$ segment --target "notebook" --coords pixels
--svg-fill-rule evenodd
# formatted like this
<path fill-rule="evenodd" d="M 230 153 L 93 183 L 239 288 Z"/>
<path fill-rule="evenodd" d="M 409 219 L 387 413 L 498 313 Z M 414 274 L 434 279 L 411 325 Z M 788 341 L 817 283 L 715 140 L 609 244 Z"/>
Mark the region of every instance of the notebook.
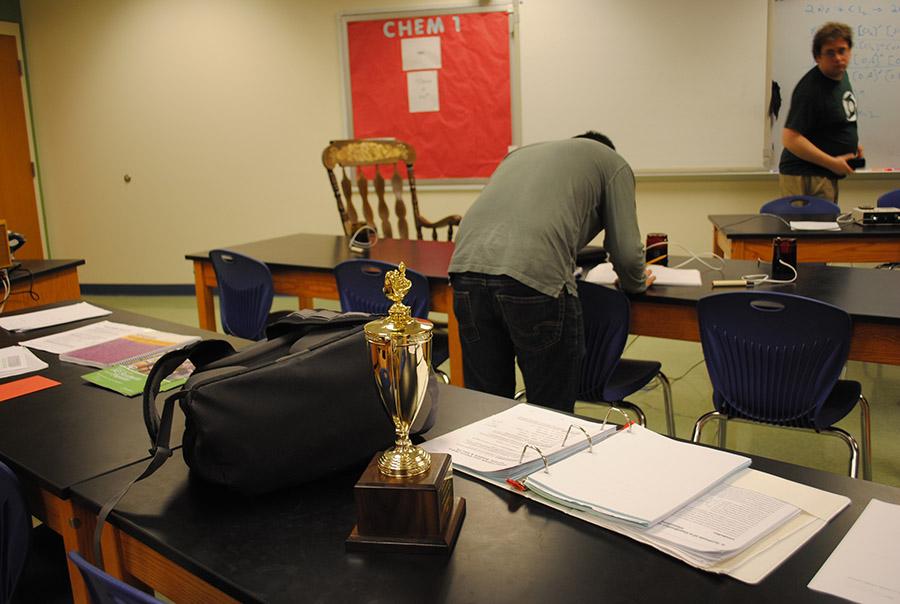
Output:
<path fill-rule="evenodd" d="M 182 347 L 188 344 L 199 340 L 199 336 L 188 336 L 152 330 L 141 330 L 135 333 L 121 336 L 93 345 L 68 351 L 60 354 L 59 360 L 93 367 L 104 368 L 116 365 L 131 364 L 147 358 L 160 356 L 165 353 Z"/>

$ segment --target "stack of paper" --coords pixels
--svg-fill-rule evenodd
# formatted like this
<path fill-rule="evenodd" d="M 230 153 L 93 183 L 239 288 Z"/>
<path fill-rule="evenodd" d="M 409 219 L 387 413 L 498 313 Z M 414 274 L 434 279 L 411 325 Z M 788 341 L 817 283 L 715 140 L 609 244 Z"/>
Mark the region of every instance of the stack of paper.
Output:
<path fill-rule="evenodd" d="M 510 490 L 514 489 L 503 480 L 524 475 L 525 491 L 514 491 L 572 516 L 622 534 L 704 570 L 727 575 L 754 584 L 767 575 L 849 504 L 850 499 L 749 469 L 749 459 L 726 452 L 672 440 L 635 425 L 625 430 L 607 430 L 593 438 L 592 448 L 581 434 L 582 445 L 576 451 L 563 448 L 559 439 L 574 418 L 550 410 L 521 405 L 423 444 L 428 451 L 452 454 L 454 468 Z M 517 464 L 523 445 L 542 438 L 554 456 L 546 472 L 541 461 Z M 535 410 L 540 421 L 518 416 L 516 409 Z M 523 426 L 533 423 L 532 429 L 510 429 L 513 417 Z M 597 433 L 588 426 L 588 434 Z"/>
<path fill-rule="evenodd" d="M 751 459 L 721 450 L 697 446 L 665 437 L 638 425 L 634 425 L 597 445 L 592 453 L 584 452 L 554 464 L 548 472 L 538 472 L 528 476 L 525 484 L 540 495 L 579 509 L 609 516 L 648 527 L 669 516 L 737 471 L 749 467 Z M 598 481 L 590 477 L 604 477 Z"/>
<path fill-rule="evenodd" d="M 10 346 L 0 350 L 0 379 L 23 374 L 44 369 L 49 366 L 43 361 L 26 348 L 19 346 Z"/>

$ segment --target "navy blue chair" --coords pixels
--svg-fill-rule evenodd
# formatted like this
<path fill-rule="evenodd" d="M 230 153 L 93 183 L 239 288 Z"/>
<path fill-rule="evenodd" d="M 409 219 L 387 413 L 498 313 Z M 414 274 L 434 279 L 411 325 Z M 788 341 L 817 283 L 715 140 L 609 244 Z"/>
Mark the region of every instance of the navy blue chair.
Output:
<path fill-rule="evenodd" d="M 389 271 L 397 269 L 397 265 L 376 260 L 360 259 L 352 259 L 339 263 L 334 270 L 342 311 L 352 311 L 386 315 L 392 303 L 386 298 L 383 292 L 385 274 Z M 414 270 L 407 268 L 405 274 L 412 284 L 411 288 L 403 303 L 411 307 L 411 314 L 415 317 L 427 319 L 430 308 L 430 288 L 426 277 Z M 432 365 L 435 369 L 449 358 L 449 341 L 446 329 L 437 328 L 433 331 L 432 348 Z M 444 372 L 435 370 L 445 383 L 449 383 L 449 378 Z"/>
<path fill-rule="evenodd" d="M 72 551 L 67 555 L 79 570 L 86 584 L 92 604 L 161 604 L 160 600 L 129 585 L 101 570 L 87 561 L 76 552 Z"/>
<path fill-rule="evenodd" d="M 661 370 L 661 362 L 621 358 L 626 344 L 630 322 L 630 305 L 627 296 L 621 291 L 600 285 L 579 281 L 578 292 L 582 307 L 586 351 L 583 363 L 577 400 L 595 403 L 605 403 L 616 407 L 630 409 L 636 414 L 641 425 L 646 425 L 645 414 L 638 406 L 624 399 L 640 390 L 655 379 L 662 385 L 667 432 L 671 436 L 675 436 L 675 426 L 670 383 Z"/>
<path fill-rule="evenodd" d="M 211 250 L 210 255 L 216 275 L 219 291 L 220 311 L 223 328 L 226 333 L 247 339 L 260 340 L 265 337 L 265 332 L 274 295 L 271 273 L 265 264 L 251 257 L 223 249 Z"/>
<path fill-rule="evenodd" d="M 694 425 L 692 441 L 699 442 L 703 425 L 714 418 L 719 421 L 719 447 L 724 446 L 727 421 L 735 419 L 778 426 L 810 430 L 840 437 L 850 449 L 849 475 L 856 478 L 861 465 L 864 478 L 871 479 L 871 456 L 869 407 L 858 382 L 839 379 L 848 356 L 852 328 L 850 316 L 843 310 L 822 302 L 791 294 L 775 292 L 730 292 L 706 296 L 699 301 L 697 309 L 702 347 L 713 390 L 714 411 L 701 416 Z M 834 425 L 859 404 L 861 417 L 861 448 L 850 434 Z"/>
<path fill-rule="evenodd" d="M 13 471 L 0 461 L 0 602 L 5 603 L 9 602 L 26 564 L 30 541 L 31 517 L 18 479 Z"/>
<path fill-rule="evenodd" d="M 877 207 L 889 207 L 900 208 L 900 189 L 898 189 L 882 194 L 877 200 Z"/>
<path fill-rule="evenodd" d="M 827 215 L 836 217 L 841 213 L 838 205 L 828 200 L 806 195 L 793 195 L 776 199 L 763 204 L 759 213 L 768 214 L 784 215 L 801 214 L 810 214 Z"/>

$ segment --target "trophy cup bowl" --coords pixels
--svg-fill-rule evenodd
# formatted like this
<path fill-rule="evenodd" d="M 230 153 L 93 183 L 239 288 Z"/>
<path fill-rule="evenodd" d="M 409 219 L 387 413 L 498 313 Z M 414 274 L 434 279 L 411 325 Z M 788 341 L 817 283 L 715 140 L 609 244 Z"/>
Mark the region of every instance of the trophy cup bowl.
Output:
<path fill-rule="evenodd" d="M 422 319 L 413 319 L 400 330 L 392 330 L 394 323 L 382 323 L 376 326 L 383 329 L 365 328 L 376 385 L 384 408 L 392 422 L 397 436 L 394 447 L 385 451 L 378 460 L 378 467 L 383 474 L 395 477 L 409 477 L 424 473 L 429 469 L 431 462 L 429 453 L 412 444 L 409 437 L 410 428 L 414 422 L 422 405 L 428 384 L 431 361 L 432 324 Z"/>

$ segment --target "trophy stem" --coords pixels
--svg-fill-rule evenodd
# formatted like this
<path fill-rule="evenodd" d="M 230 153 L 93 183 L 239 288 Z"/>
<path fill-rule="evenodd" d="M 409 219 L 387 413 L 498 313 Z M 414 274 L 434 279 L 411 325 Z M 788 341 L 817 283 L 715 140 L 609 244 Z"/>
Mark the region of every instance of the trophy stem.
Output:
<path fill-rule="evenodd" d="M 419 475 L 427 471 L 431 463 L 431 458 L 428 452 L 412 444 L 409 438 L 409 429 L 408 425 L 403 429 L 397 428 L 397 439 L 394 447 L 387 450 L 379 457 L 378 464 L 379 470 L 386 475 L 394 477 L 407 477 Z"/>

